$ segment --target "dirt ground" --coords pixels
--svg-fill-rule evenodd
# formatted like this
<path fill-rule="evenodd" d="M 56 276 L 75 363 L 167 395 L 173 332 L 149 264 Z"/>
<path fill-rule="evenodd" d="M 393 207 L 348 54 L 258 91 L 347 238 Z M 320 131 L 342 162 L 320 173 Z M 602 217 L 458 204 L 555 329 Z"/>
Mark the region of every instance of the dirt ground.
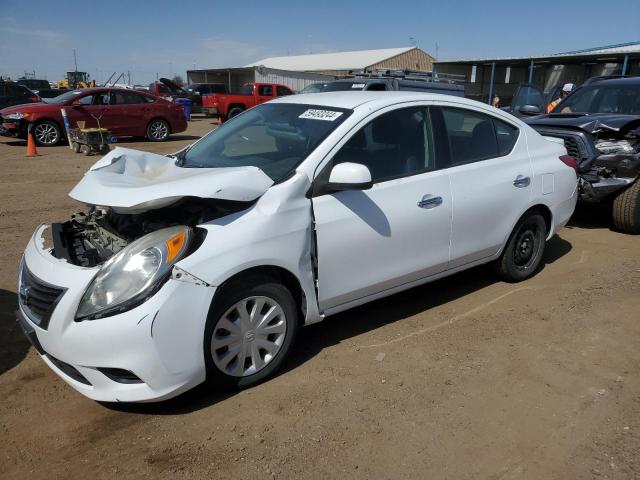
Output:
<path fill-rule="evenodd" d="M 25 158 L 25 142 L 0 140 L 0 376 L 0 479 L 134 478 L 173 479 L 227 478 L 506 479 L 640 478 L 640 238 L 610 231 L 607 212 L 580 209 L 572 223 L 549 242 L 542 272 L 520 285 L 498 282 L 485 266 L 328 318 L 324 323 L 304 329 L 284 373 L 263 385 L 231 395 L 214 394 L 201 387 L 171 401 L 153 405 L 103 405 L 82 397 L 51 372 L 23 337 L 14 321 L 17 269 L 22 249 L 38 223 L 65 219 L 80 206 L 66 195 L 96 157 L 82 157 L 63 147 L 40 149 L 41 158 Z M 166 143 L 125 142 L 125 146 L 172 153 L 213 127 L 209 120 L 193 120 L 188 131 Z"/>

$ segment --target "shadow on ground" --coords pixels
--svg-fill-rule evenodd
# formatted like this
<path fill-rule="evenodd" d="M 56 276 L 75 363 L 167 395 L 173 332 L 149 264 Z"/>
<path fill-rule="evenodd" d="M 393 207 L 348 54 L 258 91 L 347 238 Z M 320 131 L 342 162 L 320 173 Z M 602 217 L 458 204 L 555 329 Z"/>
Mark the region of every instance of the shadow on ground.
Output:
<path fill-rule="evenodd" d="M 16 293 L 0 289 L 0 375 L 11 369 L 20 363 L 27 355 L 30 345 L 17 322 L 15 314 L 18 307 L 18 301 Z"/>
<path fill-rule="evenodd" d="M 489 266 L 481 266 L 370 303 L 333 316 L 320 323 L 303 328 L 289 357 L 282 370 L 286 372 L 295 369 L 320 353 L 323 349 L 340 343 L 348 339 L 443 305 L 500 281 Z M 202 385 L 174 399 L 154 404 L 102 404 L 108 408 L 133 413 L 161 415 L 177 415 L 191 412 L 211 406 L 234 395 L 233 392 L 220 393 L 212 391 L 212 386 Z M 572 245 L 568 242 L 556 235 L 548 242 L 540 270 L 544 270 L 545 266 L 558 260 L 571 251 Z"/>
<path fill-rule="evenodd" d="M 610 202 L 594 203 L 593 204 L 580 202 L 577 205 L 573 215 L 568 223 L 567 228 L 602 229 L 613 229 L 612 218 L 612 206 Z"/>

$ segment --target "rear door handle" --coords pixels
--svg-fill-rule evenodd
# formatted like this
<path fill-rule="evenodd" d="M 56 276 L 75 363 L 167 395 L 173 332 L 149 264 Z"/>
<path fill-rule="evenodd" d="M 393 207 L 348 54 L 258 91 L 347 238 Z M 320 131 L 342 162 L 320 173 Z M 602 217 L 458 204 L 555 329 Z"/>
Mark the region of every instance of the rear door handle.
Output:
<path fill-rule="evenodd" d="M 521 175 L 518 175 L 514 181 L 513 180 L 513 185 L 519 188 L 523 188 L 529 186 L 530 184 L 530 177 Z"/>
<path fill-rule="evenodd" d="M 423 196 L 422 200 L 417 203 L 418 207 L 426 209 L 431 209 L 441 205 L 443 201 L 442 197 L 438 196 L 435 197 L 429 194 Z"/>

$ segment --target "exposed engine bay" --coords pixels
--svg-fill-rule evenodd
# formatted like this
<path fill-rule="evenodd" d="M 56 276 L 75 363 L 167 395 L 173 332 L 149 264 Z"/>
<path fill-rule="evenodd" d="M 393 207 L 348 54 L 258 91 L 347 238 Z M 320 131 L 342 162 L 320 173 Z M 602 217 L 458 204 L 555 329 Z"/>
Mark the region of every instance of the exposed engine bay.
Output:
<path fill-rule="evenodd" d="M 86 267 L 92 267 L 103 263 L 116 253 L 135 240 L 153 231 L 176 225 L 195 226 L 247 208 L 255 202 L 243 202 L 185 197 L 170 206 L 147 211 L 142 213 L 130 214 L 117 213 L 114 209 L 107 207 L 92 207 L 86 212 L 75 213 L 67 222 L 52 224 L 53 255 L 57 258 L 64 259 L 75 265 Z"/>

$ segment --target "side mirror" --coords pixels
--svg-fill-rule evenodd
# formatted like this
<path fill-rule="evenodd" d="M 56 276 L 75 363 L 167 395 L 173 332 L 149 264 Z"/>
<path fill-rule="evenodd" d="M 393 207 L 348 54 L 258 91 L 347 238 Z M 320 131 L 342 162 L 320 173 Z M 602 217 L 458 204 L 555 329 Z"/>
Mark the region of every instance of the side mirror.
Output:
<path fill-rule="evenodd" d="M 357 190 L 366 190 L 372 187 L 373 184 L 370 171 L 365 165 L 357 163 L 346 162 L 337 164 L 332 168 L 327 186 L 328 191 Z"/>
<path fill-rule="evenodd" d="M 82 106 L 82 103 L 78 100 L 76 100 L 71 103 L 72 108 L 73 107 L 78 107 Z"/>
<path fill-rule="evenodd" d="M 542 113 L 540 108 L 538 106 L 532 105 L 522 105 L 524 106 L 520 107 L 519 112 L 524 115 L 537 115 Z"/>

